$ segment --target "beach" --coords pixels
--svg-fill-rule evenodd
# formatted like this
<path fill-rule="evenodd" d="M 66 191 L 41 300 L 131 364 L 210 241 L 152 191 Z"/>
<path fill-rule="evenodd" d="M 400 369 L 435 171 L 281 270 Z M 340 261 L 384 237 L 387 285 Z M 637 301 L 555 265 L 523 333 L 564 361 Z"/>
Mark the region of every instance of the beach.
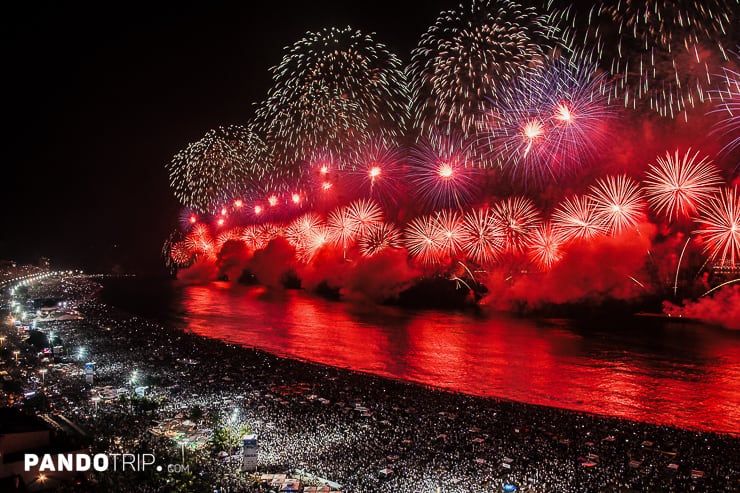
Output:
<path fill-rule="evenodd" d="M 732 436 L 644 423 L 450 392 L 347 370 L 280 357 L 255 349 L 223 343 L 127 314 L 99 301 L 94 277 L 54 277 L 29 291 L 28 297 L 63 298 L 73 302 L 81 318 L 44 322 L 42 330 L 51 331 L 62 340 L 66 354 L 44 362 L 7 325 L 6 356 L 12 344 L 21 351 L 18 364 L 10 360 L 6 365 L 27 387 L 33 384 L 44 397 L 28 404 L 15 400 L 13 405 L 62 414 L 89 432 L 91 451 L 102 453 L 152 452 L 160 464 L 188 464 L 188 471 L 140 471 L 91 473 L 82 484 L 65 486 L 80 491 L 268 491 L 259 481 L 262 474 L 285 474 L 315 485 L 321 477 L 351 492 L 474 491 L 515 487 L 521 491 L 740 491 L 740 438 Z M 241 471 L 240 447 L 229 446 L 217 452 L 210 438 L 217 429 L 256 434 L 258 442 L 257 474 Z M 81 369 L 88 360 L 94 361 L 94 384 L 86 383 Z M 125 389 L 138 398 L 105 395 L 105 389 Z M 173 438 L 161 431 L 175 428 L 186 431 Z M 84 358 L 72 348 L 86 348 Z M 49 371 L 39 376 L 41 366 Z"/>

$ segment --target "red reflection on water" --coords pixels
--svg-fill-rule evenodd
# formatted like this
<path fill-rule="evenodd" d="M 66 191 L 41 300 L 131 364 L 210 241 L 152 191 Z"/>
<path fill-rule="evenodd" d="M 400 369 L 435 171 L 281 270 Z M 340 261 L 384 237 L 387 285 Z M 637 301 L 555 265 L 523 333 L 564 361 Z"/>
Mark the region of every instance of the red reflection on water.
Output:
<path fill-rule="evenodd" d="M 259 347 L 274 353 L 483 396 L 495 396 L 529 403 L 567 408 L 651 422 L 740 434 L 740 338 L 738 334 L 691 326 L 664 326 L 652 321 L 653 327 L 636 331 L 578 329 L 566 320 L 551 324 L 499 315 L 480 317 L 456 312 L 406 311 L 385 307 L 360 307 L 312 298 L 295 292 L 273 293 L 261 288 L 233 287 L 225 283 L 214 283 L 208 286 L 189 286 L 178 291 L 186 328 L 196 333 L 234 343 Z"/>

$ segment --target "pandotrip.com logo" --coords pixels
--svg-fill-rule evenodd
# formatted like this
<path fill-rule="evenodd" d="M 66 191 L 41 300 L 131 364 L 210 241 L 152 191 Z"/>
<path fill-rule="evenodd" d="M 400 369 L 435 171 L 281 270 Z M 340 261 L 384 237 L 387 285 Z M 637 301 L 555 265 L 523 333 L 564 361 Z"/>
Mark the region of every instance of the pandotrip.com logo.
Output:
<path fill-rule="evenodd" d="M 160 473 L 163 469 L 163 465 L 156 465 L 156 457 L 152 453 L 134 454 L 122 453 L 108 454 L 100 453 L 92 455 L 83 453 L 67 454 L 33 454 L 29 453 L 24 455 L 24 468 L 26 472 L 38 470 L 40 472 L 85 472 L 94 471 L 99 472 L 114 471 L 126 471 L 143 472 L 153 468 Z M 173 469 L 168 465 L 168 470 Z"/>

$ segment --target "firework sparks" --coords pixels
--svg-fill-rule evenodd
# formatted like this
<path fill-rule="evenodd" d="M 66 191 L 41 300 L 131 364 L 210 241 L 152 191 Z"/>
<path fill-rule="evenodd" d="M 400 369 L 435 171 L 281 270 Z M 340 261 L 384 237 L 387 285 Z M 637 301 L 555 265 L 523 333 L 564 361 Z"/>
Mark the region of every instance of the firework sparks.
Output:
<path fill-rule="evenodd" d="M 562 37 L 571 45 L 575 42 L 592 48 L 594 58 L 602 68 L 619 79 L 619 84 L 612 86 L 611 97 L 615 100 L 621 99 L 625 106 L 636 108 L 638 101 L 646 101 L 649 109 L 667 117 L 674 117 L 683 111 L 704 101 L 717 80 L 708 69 L 726 60 L 725 44 L 731 33 L 738 2 L 718 0 L 669 2 L 653 0 L 643 2 L 615 0 L 606 0 L 596 3 L 588 12 L 570 8 L 554 12 L 553 18 L 563 28 Z"/>

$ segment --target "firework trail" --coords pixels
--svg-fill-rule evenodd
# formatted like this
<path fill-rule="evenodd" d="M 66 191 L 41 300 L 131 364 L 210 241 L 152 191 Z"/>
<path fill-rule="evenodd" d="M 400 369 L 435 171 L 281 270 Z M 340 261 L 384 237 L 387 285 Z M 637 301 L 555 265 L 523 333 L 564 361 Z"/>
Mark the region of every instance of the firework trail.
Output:
<path fill-rule="evenodd" d="M 522 68 L 539 59 L 548 48 L 548 30 L 543 25 L 544 18 L 536 13 L 535 9 L 510 0 L 473 0 L 466 6 L 440 13 L 435 23 L 422 37 L 417 48 L 412 51 L 411 63 L 408 70 L 412 87 L 412 116 L 415 126 L 427 137 L 437 128 L 446 133 L 459 132 L 468 136 L 473 129 L 484 99 L 494 94 L 501 83 L 514 77 Z"/>
<path fill-rule="evenodd" d="M 712 196 L 700 207 L 697 221 L 699 228 L 696 232 L 705 243 L 704 250 L 709 254 L 710 259 L 721 265 L 733 268 L 737 267 L 740 260 L 740 198 L 737 187 L 729 188 L 725 187 L 720 190 L 718 194 Z"/>
<path fill-rule="evenodd" d="M 208 131 L 202 139 L 190 144 L 183 150 L 177 153 L 168 165 L 170 185 L 181 204 L 197 212 L 215 213 L 226 203 L 230 202 L 233 197 L 251 192 L 248 186 L 268 177 L 272 168 L 270 156 L 265 145 L 259 137 L 252 131 L 240 126 L 227 126 Z"/>
<path fill-rule="evenodd" d="M 651 206 L 659 215 L 664 215 L 668 221 L 691 216 L 723 183 L 718 169 L 707 157 L 697 160 L 699 155 L 698 151 L 692 155 L 690 149 L 681 157 L 677 149 L 672 156 L 668 151 L 665 158 L 656 158 L 657 164 L 651 164 L 644 180 L 644 191 Z"/>
<path fill-rule="evenodd" d="M 275 149 L 282 165 L 288 165 L 307 158 L 316 149 L 325 149 L 341 154 L 353 146 L 369 141 L 373 136 L 401 137 L 407 118 L 408 90 L 400 59 L 370 36 L 347 27 L 323 29 L 317 32 L 308 32 L 305 37 L 286 49 L 281 63 L 272 69 L 273 83 L 266 100 L 257 110 L 257 119 L 269 142 Z"/>

